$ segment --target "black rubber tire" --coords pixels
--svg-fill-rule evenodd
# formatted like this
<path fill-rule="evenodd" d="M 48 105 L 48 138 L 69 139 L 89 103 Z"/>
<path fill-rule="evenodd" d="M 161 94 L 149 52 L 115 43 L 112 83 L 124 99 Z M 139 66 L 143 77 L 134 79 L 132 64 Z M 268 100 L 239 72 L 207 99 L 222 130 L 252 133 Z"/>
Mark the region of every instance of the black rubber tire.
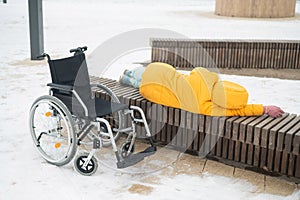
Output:
<path fill-rule="evenodd" d="M 83 168 L 83 164 L 84 164 L 86 159 L 88 158 L 89 154 L 90 153 L 84 152 L 80 153 L 79 153 L 74 160 L 74 167 L 76 171 L 82 175 L 86 176 L 90 176 L 94 174 L 97 171 L 98 165 L 97 159 L 93 156 L 88 164 L 86 168 Z"/>

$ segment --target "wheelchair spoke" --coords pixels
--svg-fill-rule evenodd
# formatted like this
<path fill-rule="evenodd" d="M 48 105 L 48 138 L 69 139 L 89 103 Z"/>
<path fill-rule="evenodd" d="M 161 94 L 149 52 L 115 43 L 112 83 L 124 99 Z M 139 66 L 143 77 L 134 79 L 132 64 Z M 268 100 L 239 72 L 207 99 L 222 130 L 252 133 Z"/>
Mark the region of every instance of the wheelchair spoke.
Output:
<path fill-rule="evenodd" d="M 74 131 L 74 127 L 73 120 L 71 115 L 65 106 L 57 99 L 51 96 L 41 96 L 33 105 L 30 114 L 30 121 L 31 133 L 34 141 L 38 149 L 41 154 L 47 161 L 56 165 L 63 165 L 69 162 L 72 158 L 76 152 L 77 145 L 76 142 L 76 135 Z"/>

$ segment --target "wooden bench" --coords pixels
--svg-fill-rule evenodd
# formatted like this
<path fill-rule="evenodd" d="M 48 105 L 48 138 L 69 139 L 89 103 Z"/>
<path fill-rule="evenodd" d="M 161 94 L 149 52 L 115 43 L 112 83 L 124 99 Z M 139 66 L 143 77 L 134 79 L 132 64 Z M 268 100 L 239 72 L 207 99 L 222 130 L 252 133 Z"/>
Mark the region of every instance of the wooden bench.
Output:
<path fill-rule="evenodd" d="M 142 97 L 137 89 L 125 86 L 113 80 L 102 78 L 91 77 L 91 81 L 97 83 L 101 83 L 112 89 L 117 95 L 121 102 L 131 105 L 135 105 L 141 107 L 144 111 L 150 126 L 151 132 L 155 140 L 161 145 L 166 145 L 198 155 L 219 160 L 228 164 L 240 167 L 247 168 L 269 174 L 274 175 L 289 177 L 294 181 L 300 183 L 300 116 L 293 114 L 285 114 L 280 118 L 272 118 L 267 116 L 247 117 L 214 117 L 191 113 L 183 110 L 159 105 L 148 101 Z M 109 98 L 98 89 L 95 93 L 96 98 Z M 138 127 L 138 132 L 142 135 L 146 133 L 143 127 Z"/>
<path fill-rule="evenodd" d="M 271 40 L 267 41 L 263 40 L 194 40 L 172 39 L 166 39 L 156 38 L 151 40 L 152 53 L 151 58 L 151 62 L 162 62 L 167 63 L 175 67 L 184 68 L 190 68 L 199 66 L 209 68 L 216 68 L 222 73 L 226 73 L 242 75 L 250 75 L 294 79 L 300 79 L 300 41 L 292 40 L 280 41 L 282 40 Z"/>

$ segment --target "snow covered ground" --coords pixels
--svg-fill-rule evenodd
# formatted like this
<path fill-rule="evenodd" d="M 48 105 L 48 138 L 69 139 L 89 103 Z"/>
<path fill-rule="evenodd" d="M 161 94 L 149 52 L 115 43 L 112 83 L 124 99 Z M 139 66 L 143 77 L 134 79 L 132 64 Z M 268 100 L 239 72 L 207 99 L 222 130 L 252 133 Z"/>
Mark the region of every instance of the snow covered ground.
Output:
<path fill-rule="evenodd" d="M 0 120 L 0 199 L 81 199 L 97 198 L 108 199 L 215 199 L 284 199 L 284 197 L 274 195 L 253 193 L 254 186 L 241 180 L 216 176 L 211 174 L 205 174 L 198 176 L 179 175 L 172 177 L 162 175 L 158 172 L 153 174 L 133 174 L 117 171 L 106 166 L 105 159 L 93 177 L 83 177 L 74 171 L 71 164 L 60 168 L 47 164 L 39 155 L 32 142 L 28 126 L 28 112 L 33 101 L 40 96 L 47 93 L 46 83 L 50 81 L 49 71 L 45 62 L 30 62 L 27 1 L 8 0 L 8 4 L 0 4 L 0 109 L 1 113 Z M 98 0 L 44 0 L 45 51 L 55 57 L 62 57 L 67 55 L 70 48 L 86 45 L 90 48 L 87 54 L 92 56 L 95 49 L 106 41 L 125 32 L 143 28 L 157 28 L 170 30 L 184 35 L 190 38 L 286 39 L 300 40 L 300 2 L 297 0 L 297 14 L 296 18 L 280 19 L 252 19 L 219 17 L 213 15 L 214 1 L 210 0 L 151 0 L 116 0 L 112 1 Z M 277 79 L 221 75 L 223 79 L 239 82 L 249 90 L 251 103 L 275 104 L 281 107 L 287 112 L 300 114 L 300 81 L 283 80 Z M 110 63 L 110 71 L 104 75 L 117 79 L 125 69 L 131 66 L 131 62 L 138 62 L 151 59 L 147 51 L 139 56 L 127 55 Z M 155 189 L 149 195 L 132 194 L 128 190 L 132 184 L 141 183 L 149 176 L 159 177 L 160 182 L 153 184 L 147 183 Z M 300 199 L 300 191 L 297 191 L 286 199 Z"/>

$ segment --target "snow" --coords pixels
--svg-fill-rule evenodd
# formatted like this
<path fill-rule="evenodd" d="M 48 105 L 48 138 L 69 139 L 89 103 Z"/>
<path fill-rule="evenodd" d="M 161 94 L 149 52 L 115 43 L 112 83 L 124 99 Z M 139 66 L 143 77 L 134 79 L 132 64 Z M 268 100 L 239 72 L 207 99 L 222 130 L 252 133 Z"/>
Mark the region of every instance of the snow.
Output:
<path fill-rule="evenodd" d="M 285 199 L 281 196 L 253 192 L 256 188 L 249 183 L 239 179 L 228 178 L 206 173 L 198 176 L 181 175 L 171 176 L 160 174 L 160 171 L 148 173 L 136 174 L 129 171 L 120 171 L 108 166 L 109 158 L 100 162 L 100 167 L 93 177 L 85 177 L 78 174 L 73 170 L 72 163 L 63 167 L 52 166 L 44 161 L 38 153 L 33 145 L 28 126 L 28 117 L 31 104 L 38 97 L 47 93 L 46 83 L 50 81 L 49 71 L 46 62 L 32 62 L 28 59 L 30 55 L 28 25 L 28 10 L 27 1 L 9 0 L 7 4 L 0 4 L 0 64 L 0 108 L 1 112 L 0 121 L 0 199 L 87 199 L 91 198 L 116 199 L 185 199 Z M 213 15 L 214 1 L 210 0 L 188 0 L 184 1 L 176 0 L 138 0 L 116 0 L 112 1 L 96 0 L 88 0 L 84 1 L 76 0 L 44 0 L 45 51 L 54 57 L 60 57 L 67 56 L 70 48 L 86 45 L 89 47 L 88 58 L 92 58 L 97 48 L 107 40 L 130 31 L 143 28 L 168 30 L 179 33 L 189 38 L 248 39 L 277 39 L 300 40 L 300 22 L 299 17 L 300 7 L 300 1 L 297 2 L 297 14 L 296 18 L 280 19 L 255 19 L 219 17 Z M 275 104 L 281 107 L 287 112 L 300 114 L 300 81 L 225 75 L 221 75 L 222 79 L 234 81 L 244 85 L 249 91 L 251 103 Z M 149 59 L 149 48 L 143 45 L 143 48 L 124 53 L 112 61 L 101 69 L 105 76 L 117 79 L 125 69 L 133 66 L 132 62 L 141 62 Z M 143 184 L 154 188 L 150 194 L 146 195 L 132 193 L 127 190 L 134 184 Z M 154 183 L 145 183 L 144 179 L 154 177 L 159 180 Z M 300 199 L 299 191 L 286 198 L 291 199 Z"/>

